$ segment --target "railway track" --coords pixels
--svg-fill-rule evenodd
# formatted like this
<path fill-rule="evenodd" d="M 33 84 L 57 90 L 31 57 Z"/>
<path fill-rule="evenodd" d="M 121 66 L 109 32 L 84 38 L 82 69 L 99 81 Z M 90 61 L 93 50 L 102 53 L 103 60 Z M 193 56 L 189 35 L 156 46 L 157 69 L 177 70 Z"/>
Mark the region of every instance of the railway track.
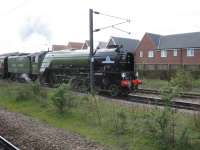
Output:
<path fill-rule="evenodd" d="M 0 150 L 21 150 L 19 149 L 12 144 L 8 141 L 2 137 L 0 135 Z"/>
<path fill-rule="evenodd" d="M 190 93 L 182 92 L 180 93 L 181 97 L 186 98 L 193 98 L 200 99 L 200 94 L 194 93 Z M 158 90 L 146 89 L 138 89 L 138 91 L 136 92 L 147 94 L 159 94 L 162 92 Z"/>
<path fill-rule="evenodd" d="M 195 103 L 188 102 L 178 101 L 172 101 L 168 103 L 164 101 L 159 98 L 147 97 L 146 96 L 134 95 L 130 94 L 132 95 L 130 95 L 126 98 L 125 99 L 126 101 L 139 103 L 146 104 L 161 106 L 169 106 L 174 108 L 183 109 L 187 110 L 200 111 L 200 102 L 199 104 Z"/>

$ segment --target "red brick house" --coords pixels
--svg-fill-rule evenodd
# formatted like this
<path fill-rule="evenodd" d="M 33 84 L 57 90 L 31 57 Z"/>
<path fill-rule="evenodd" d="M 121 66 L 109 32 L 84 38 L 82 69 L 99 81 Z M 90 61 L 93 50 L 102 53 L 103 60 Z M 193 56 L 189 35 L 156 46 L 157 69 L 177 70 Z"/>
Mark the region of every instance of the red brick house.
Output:
<path fill-rule="evenodd" d="M 168 69 L 174 70 L 178 68 L 179 66 L 183 66 L 187 69 L 192 70 L 199 70 L 200 68 L 200 32 L 195 32 L 191 33 L 188 33 L 178 34 L 163 36 L 155 34 L 149 33 L 145 33 L 145 34 L 142 39 L 135 51 L 135 60 L 136 66 L 138 70 L 170 70 Z"/>
<path fill-rule="evenodd" d="M 67 49 L 75 50 L 78 49 L 82 49 L 82 48 L 84 44 L 85 43 L 75 42 L 69 42 L 67 46 Z"/>
<path fill-rule="evenodd" d="M 52 51 L 57 51 L 67 49 L 67 45 L 58 45 L 54 44 L 53 46 L 52 44 Z"/>

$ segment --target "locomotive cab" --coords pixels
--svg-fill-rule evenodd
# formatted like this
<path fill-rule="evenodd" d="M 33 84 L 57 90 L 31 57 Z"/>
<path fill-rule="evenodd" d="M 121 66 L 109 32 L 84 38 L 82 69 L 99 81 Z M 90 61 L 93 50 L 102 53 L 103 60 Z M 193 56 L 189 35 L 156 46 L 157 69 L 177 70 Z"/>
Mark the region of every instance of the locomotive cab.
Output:
<path fill-rule="evenodd" d="M 100 85 L 100 89 L 103 90 L 107 91 L 111 94 L 110 95 L 114 97 L 120 95 L 126 95 L 136 89 L 140 83 L 136 78 L 134 70 L 134 58 L 133 54 L 123 50 L 121 46 L 117 46 L 113 49 L 113 45 L 111 48 L 104 51 L 104 56 L 102 61 L 101 59 L 101 63 L 100 65 L 97 61 L 98 59 L 96 60 L 95 67 L 100 66 L 104 69 L 99 69 L 96 71 L 101 71 L 102 75 L 98 73 L 95 77 L 95 85 Z M 98 52 L 96 57 L 98 58 Z M 99 52 L 100 54 L 103 50 Z M 112 51 L 113 50 L 113 52 L 109 52 Z"/>

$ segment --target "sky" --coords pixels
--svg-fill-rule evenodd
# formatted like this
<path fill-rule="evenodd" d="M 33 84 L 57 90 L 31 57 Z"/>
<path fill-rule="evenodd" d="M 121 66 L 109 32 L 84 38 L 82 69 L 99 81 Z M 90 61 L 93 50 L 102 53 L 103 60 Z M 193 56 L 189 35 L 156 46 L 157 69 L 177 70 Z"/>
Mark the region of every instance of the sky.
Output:
<path fill-rule="evenodd" d="M 199 10 L 200 2 L 197 0 L 123 0 L 0 0 L 0 54 L 10 52 L 14 52 L 18 51 L 23 52 L 34 52 L 48 49 L 53 44 L 60 44 L 67 45 L 68 41 L 83 42 L 89 38 L 89 8 L 102 13 L 129 19 L 132 22 L 117 26 L 118 28 L 132 33 L 130 34 L 111 28 L 106 29 L 99 32 L 94 33 L 94 41 L 107 41 L 112 36 L 116 36 L 132 38 L 141 40 L 145 32 L 147 32 L 165 35 L 190 32 L 200 32 L 200 8 Z M 112 18 L 101 15 L 94 14 L 94 29 L 104 27 L 118 23 L 122 21 L 117 19 Z"/>

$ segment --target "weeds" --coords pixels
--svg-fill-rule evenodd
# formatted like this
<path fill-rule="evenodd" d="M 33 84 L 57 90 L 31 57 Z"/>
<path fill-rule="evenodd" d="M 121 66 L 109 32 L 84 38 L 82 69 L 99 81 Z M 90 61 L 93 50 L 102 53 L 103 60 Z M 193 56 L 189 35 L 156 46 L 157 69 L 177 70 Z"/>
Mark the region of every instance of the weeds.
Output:
<path fill-rule="evenodd" d="M 186 127 L 182 132 L 179 138 L 177 139 L 177 143 L 176 150 L 190 150 L 192 148 L 191 145 L 189 136 L 188 131 L 188 130 Z"/>
<path fill-rule="evenodd" d="M 63 84 L 57 89 L 56 90 L 56 91 L 52 97 L 51 98 L 51 99 L 53 103 L 53 104 L 59 113 L 63 114 L 65 110 L 69 111 L 73 106 L 74 108 L 74 97 L 70 91 L 70 89 L 68 85 L 64 84 Z"/>
<path fill-rule="evenodd" d="M 16 98 L 15 96 L 16 101 L 22 101 L 29 100 L 33 98 L 33 94 L 30 88 L 19 88 L 16 94 Z"/>
<path fill-rule="evenodd" d="M 29 84 L 24 86 L 25 87 L 19 87 L 16 91 L 15 89 L 16 94 L 15 98 L 17 102 L 18 101 L 33 100 L 39 102 L 41 105 L 42 106 L 46 107 L 47 103 L 47 93 L 45 89 L 41 87 L 42 86 L 38 83 L 40 82 L 33 82 Z"/>
<path fill-rule="evenodd" d="M 109 127 L 112 133 L 113 133 L 119 136 L 119 135 L 123 135 L 123 134 L 127 133 L 128 129 L 128 118 L 125 112 L 122 110 L 118 111 L 120 110 L 115 111 L 117 110 L 113 110 L 113 113 L 110 119 L 109 118 L 110 122 Z"/>
<path fill-rule="evenodd" d="M 117 103 L 114 103 L 103 100 L 98 97 L 93 95 L 81 96 L 75 96 L 70 90 L 69 86 L 65 84 L 61 85 L 58 89 L 48 89 L 48 93 L 37 83 L 32 83 L 31 85 L 15 87 L 18 99 L 18 100 L 11 104 L 17 104 L 16 108 L 21 104 L 17 101 L 24 100 L 32 100 L 38 97 L 46 99 L 50 101 L 54 105 L 47 105 L 47 108 L 38 107 L 38 103 L 41 101 L 29 102 L 33 105 L 36 104 L 32 110 L 30 105 L 28 108 L 26 113 L 31 115 L 32 111 L 45 110 L 40 112 L 43 120 L 48 120 L 49 123 L 53 122 L 56 127 L 62 127 L 71 129 L 76 132 L 78 132 L 84 136 L 90 135 L 89 138 L 93 138 L 99 142 L 114 145 L 116 146 L 112 149 L 118 149 L 129 150 L 133 149 L 156 150 L 194 150 L 191 135 L 193 128 L 189 128 L 187 124 L 181 120 L 180 115 L 173 109 L 172 109 L 167 105 L 163 108 L 156 108 L 146 107 L 142 108 L 137 106 L 129 107 L 122 106 Z M 163 89 L 162 98 L 170 103 L 171 99 L 176 96 L 179 90 L 178 86 L 172 86 L 170 83 L 169 86 Z M 200 114 L 194 114 L 194 124 L 195 136 L 198 136 L 196 131 L 200 131 Z M 66 115 L 59 115 L 52 110 L 52 106 L 60 113 L 63 114 L 69 111 L 71 112 Z M 32 114 L 38 115 L 38 112 Z M 3 99 L 0 103 L 3 103 Z M 59 120 L 57 116 L 60 116 Z"/>
<path fill-rule="evenodd" d="M 81 109 L 85 115 L 84 117 L 92 124 L 98 125 L 101 126 L 102 122 L 102 116 L 101 112 L 100 107 L 102 107 L 102 104 L 97 96 L 93 95 L 87 95 L 89 96 L 85 96 L 81 98 L 81 102 L 80 105 Z M 94 121 L 91 121 L 92 120 Z"/>
<path fill-rule="evenodd" d="M 150 117 L 146 118 L 146 123 L 145 121 L 146 126 L 145 128 L 147 129 L 148 137 L 153 139 L 152 141 L 157 145 L 159 149 L 164 150 L 172 149 L 173 145 L 172 139 L 173 139 L 171 130 L 173 126 L 172 125 L 171 114 L 170 112 L 167 108 L 163 110 L 159 114 L 153 113 L 152 114 Z"/>
<path fill-rule="evenodd" d="M 193 119 L 195 128 L 200 132 L 200 112 L 195 112 L 193 115 Z"/>

